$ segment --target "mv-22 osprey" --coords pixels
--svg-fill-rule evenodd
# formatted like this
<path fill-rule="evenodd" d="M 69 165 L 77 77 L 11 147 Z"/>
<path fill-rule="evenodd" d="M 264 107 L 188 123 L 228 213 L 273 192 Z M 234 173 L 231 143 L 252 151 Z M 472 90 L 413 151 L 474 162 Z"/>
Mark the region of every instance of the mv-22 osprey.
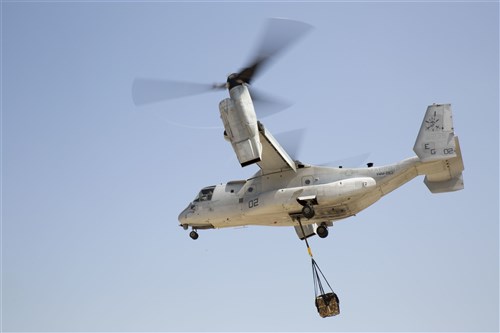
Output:
<path fill-rule="evenodd" d="M 172 93 L 167 91 L 173 86 L 171 81 L 136 79 L 133 86 L 133 97 L 137 105 L 219 88 L 229 89 L 229 97 L 219 103 L 220 114 L 224 127 L 224 137 L 231 145 L 242 167 L 256 163 L 261 169 L 247 180 L 239 180 L 203 188 L 179 215 L 180 226 L 185 229 L 192 228 L 190 236 L 193 240 L 198 238 L 197 230 L 255 225 L 266 226 L 293 226 L 299 238 L 303 239 L 316 234 L 323 239 L 328 236 L 328 228 L 336 221 L 355 215 L 376 202 L 382 197 L 421 174 L 425 176 L 424 183 L 433 194 L 464 189 L 462 174 L 464 167 L 458 139 L 454 133 L 451 104 L 435 104 L 428 106 L 413 149 L 416 156 L 391 165 L 375 167 L 370 164 L 365 168 L 352 168 L 313 166 L 293 159 L 257 118 L 249 87 L 250 82 L 266 62 L 306 32 L 311 27 L 305 23 L 283 19 L 271 19 L 266 33 L 254 61 L 238 73 L 231 74 L 225 84 L 204 86 L 198 84 L 178 83 L 183 88 Z"/>

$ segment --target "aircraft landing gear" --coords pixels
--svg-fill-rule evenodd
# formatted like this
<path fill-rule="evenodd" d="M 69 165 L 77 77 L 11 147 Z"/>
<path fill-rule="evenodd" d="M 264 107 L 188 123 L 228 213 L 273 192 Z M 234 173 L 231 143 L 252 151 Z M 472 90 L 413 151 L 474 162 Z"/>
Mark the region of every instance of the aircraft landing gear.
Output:
<path fill-rule="evenodd" d="M 313 206 L 310 204 L 308 203 L 303 206 L 302 211 L 303 216 L 309 219 L 313 218 L 315 216 L 315 212 Z"/>
<path fill-rule="evenodd" d="M 321 238 L 325 238 L 327 237 L 329 232 L 327 227 L 323 225 L 319 225 L 316 230 L 316 234 Z"/>
<path fill-rule="evenodd" d="M 189 235 L 191 238 L 192 239 L 194 240 L 198 239 L 199 235 L 198 234 L 194 229 L 193 231 L 191 231 Z"/>

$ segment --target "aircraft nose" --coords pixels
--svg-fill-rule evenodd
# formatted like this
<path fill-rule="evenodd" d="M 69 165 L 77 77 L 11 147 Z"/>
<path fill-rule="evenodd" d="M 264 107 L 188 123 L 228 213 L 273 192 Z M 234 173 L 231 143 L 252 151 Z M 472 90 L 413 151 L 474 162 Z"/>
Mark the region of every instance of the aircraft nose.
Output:
<path fill-rule="evenodd" d="M 190 225 L 190 220 L 192 223 L 193 210 L 191 205 L 190 205 L 186 208 L 179 214 L 178 219 L 179 222 L 181 226 L 182 226 L 185 228 Z"/>
<path fill-rule="evenodd" d="M 179 215 L 178 217 L 179 225 L 183 227 L 184 230 L 187 230 L 189 226 L 189 224 L 187 220 L 187 209 L 184 209 Z"/>
<path fill-rule="evenodd" d="M 179 214 L 178 218 L 178 221 L 182 224 L 184 224 L 186 222 L 187 218 L 187 209 L 185 209 Z"/>

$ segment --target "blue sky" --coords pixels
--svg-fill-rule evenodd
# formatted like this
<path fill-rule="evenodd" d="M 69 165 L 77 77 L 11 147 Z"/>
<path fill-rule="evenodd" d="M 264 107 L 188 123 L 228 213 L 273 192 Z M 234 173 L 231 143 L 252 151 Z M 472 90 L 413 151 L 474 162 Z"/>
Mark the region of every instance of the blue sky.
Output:
<path fill-rule="evenodd" d="M 294 3 L 46 2 L 3 1 L 1 5 L 2 37 L 1 100 L 2 118 L 2 331 L 499 331 L 499 2 L 336 2 Z M 316 311 L 309 256 L 292 229 L 256 227 L 202 231 L 196 243 L 178 226 L 177 215 L 203 186 L 251 177 L 257 167 L 240 168 L 229 144 L 223 140 L 217 104 L 226 95 L 225 91 L 136 108 L 131 99 L 131 83 L 136 76 L 211 83 L 221 81 L 248 62 L 268 17 L 287 17 L 310 23 L 315 28 L 254 82 L 257 88 L 295 103 L 289 110 L 262 120 L 273 133 L 306 127 L 300 159 L 309 163 L 322 163 L 368 152 L 375 165 L 389 164 L 413 155 L 412 148 L 427 105 L 434 103 L 452 103 L 456 133 L 460 138 L 465 167 L 465 191 L 433 196 L 419 177 L 356 216 L 334 224 L 327 239 L 311 239 L 314 255 L 341 300 L 341 316 L 321 320 Z"/>

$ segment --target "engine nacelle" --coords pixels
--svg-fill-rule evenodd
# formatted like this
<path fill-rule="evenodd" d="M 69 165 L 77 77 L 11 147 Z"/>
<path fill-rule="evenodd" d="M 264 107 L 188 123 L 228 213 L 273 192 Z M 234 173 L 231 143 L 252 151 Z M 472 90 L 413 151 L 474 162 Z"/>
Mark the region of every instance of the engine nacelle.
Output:
<path fill-rule="evenodd" d="M 261 161 L 262 155 L 262 146 L 260 142 L 257 119 L 252 101 L 248 89 L 246 85 L 242 84 L 234 87 L 229 91 L 230 97 L 221 101 L 219 105 L 219 109 L 225 130 L 225 137 L 231 144 L 241 165 L 246 166 Z"/>

